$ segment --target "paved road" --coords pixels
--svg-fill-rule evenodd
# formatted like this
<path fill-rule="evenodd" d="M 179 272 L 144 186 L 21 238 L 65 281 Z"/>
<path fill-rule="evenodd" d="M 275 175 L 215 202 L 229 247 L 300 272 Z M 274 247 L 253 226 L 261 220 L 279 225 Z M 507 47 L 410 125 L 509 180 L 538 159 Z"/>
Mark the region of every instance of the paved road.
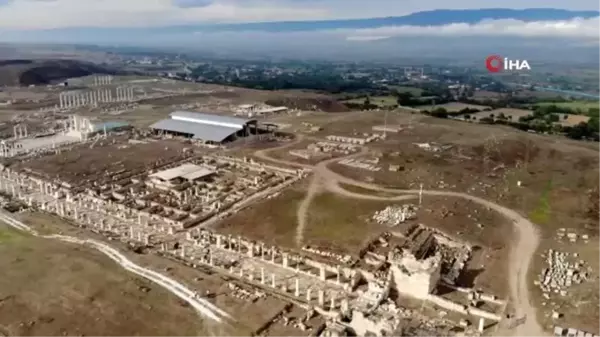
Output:
<path fill-rule="evenodd" d="M 479 197 L 460 192 L 429 190 L 422 190 L 423 195 L 446 196 L 467 199 L 496 211 L 501 214 L 512 222 L 517 232 L 517 236 L 511 247 L 509 263 L 509 286 L 517 317 L 527 317 L 526 321 L 510 332 L 517 336 L 544 336 L 543 330 L 537 321 L 535 308 L 531 304 L 527 278 L 528 271 L 534 254 L 539 244 L 539 233 L 534 224 L 515 211 Z M 300 204 L 298 211 L 298 226 L 296 235 L 297 243 L 301 244 L 303 236 L 302 232 L 306 225 L 306 215 L 311 201 L 319 190 L 323 188 L 346 197 L 375 200 L 401 200 L 415 197 L 419 190 L 408 190 L 384 188 L 376 185 L 350 179 L 330 170 L 327 165 L 342 158 L 336 158 L 324 161 L 314 166 L 306 165 L 270 157 L 269 152 L 276 150 L 281 150 L 301 142 L 304 138 L 300 137 L 295 141 L 278 148 L 256 151 L 255 156 L 275 163 L 305 168 L 312 168 L 314 176 L 309 187 L 309 192 Z M 375 191 L 396 193 L 405 195 L 396 197 L 380 197 L 351 192 L 343 189 L 339 183 L 356 186 Z M 361 152 L 344 158 L 359 156 L 365 154 L 368 149 L 363 147 Z"/>
<path fill-rule="evenodd" d="M 13 228 L 24 231 L 36 236 L 49 239 L 56 239 L 66 242 L 88 246 L 100 251 L 106 255 L 125 269 L 149 280 L 159 285 L 188 303 L 203 316 L 217 322 L 222 322 L 224 318 L 232 319 L 228 314 L 208 301 L 200 298 L 191 290 L 175 280 L 156 272 L 138 265 L 128 259 L 122 254 L 115 249 L 100 241 L 89 239 L 81 239 L 74 237 L 59 235 L 42 235 L 8 214 L 0 211 L 0 221 L 3 221 Z"/>

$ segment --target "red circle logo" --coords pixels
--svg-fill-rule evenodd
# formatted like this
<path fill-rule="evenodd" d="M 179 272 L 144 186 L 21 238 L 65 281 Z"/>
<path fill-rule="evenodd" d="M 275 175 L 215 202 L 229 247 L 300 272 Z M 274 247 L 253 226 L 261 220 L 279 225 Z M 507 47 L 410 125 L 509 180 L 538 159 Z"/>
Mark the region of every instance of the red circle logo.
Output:
<path fill-rule="evenodd" d="M 500 72 L 503 68 L 503 59 L 501 56 L 497 55 L 490 55 L 492 56 L 488 56 L 485 60 L 485 65 L 489 72 L 495 73 Z"/>

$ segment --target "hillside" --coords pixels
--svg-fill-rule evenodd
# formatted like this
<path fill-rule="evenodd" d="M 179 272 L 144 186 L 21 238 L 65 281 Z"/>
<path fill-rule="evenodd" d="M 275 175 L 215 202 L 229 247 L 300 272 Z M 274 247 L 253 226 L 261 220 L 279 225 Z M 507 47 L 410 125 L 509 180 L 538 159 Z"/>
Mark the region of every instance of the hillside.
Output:
<path fill-rule="evenodd" d="M 69 78 L 87 76 L 95 73 L 116 74 L 116 71 L 112 70 L 90 63 L 72 60 L 36 60 L 15 59 L 11 60 L 0 60 L 0 86 L 16 86 L 43 85 Z"/>

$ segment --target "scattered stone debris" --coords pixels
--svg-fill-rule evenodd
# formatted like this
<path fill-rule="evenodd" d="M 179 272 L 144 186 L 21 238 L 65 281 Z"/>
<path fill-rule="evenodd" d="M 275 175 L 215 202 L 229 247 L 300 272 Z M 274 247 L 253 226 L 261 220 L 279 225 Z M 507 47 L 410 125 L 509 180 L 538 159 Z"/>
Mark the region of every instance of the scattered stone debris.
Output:
<path fill-rule="evenodd" d="M 579 235 L 576 233 L 571 231 L 567 232 L 567 229 L 563 228 L 559 228 L 557 231 L 556 236 L 557 240 L 560 241 L 566 237 L 571 243 L 576 243 L 578 239 L 582 239 L 584 243 L 588 243 L 589 241 L 589 235 L 585 234 L 581 235 Z"/>
<path fill-rule="evenodd" d="M 433 152 L 442 152 L 450 149 L 454 146 L 453 145 L 445 144 L 439 144 L 435 143 L 431 142 L 433 143 L 413 143 L 418 147 L 426 151 Z"/>
<path fill-rule="evenodd" d="M 288 152 L 291 155 L 308 160 L 314 157 L 315 158 L 326 156 L 348 155 L 359 151 L 359 147 L 355 145 L 351 144 L 328 142 L 317 142 L 307 146 L 305 149 L 292 150 Z"/>
<path fill-rule="evenodd" d="M 598 335 L 587 332 L 573 328 L 564 328 L 559 326 L 555 326 L 554 329 L 554 336 L 566 336 L 573 337 L 577 336 L 577 337 L 581 336 L 588 337 L 598 337 Z"/>
<path fill-rule="evenodd" d="M 584 260 L 573 261 L 578 257 L 578 253 L 572 253 L 560 252 L 551 249 L 541 256 L 545 257 L 548 268 L 544 268 L 539 277 L 534 283 L 544 292 L 544 297 L 549 299 L 549 292 L 558 293 L 562 296 L 566 296 L 568 287 L 569 288 L 574 284 L 579 284 L 588 279 L 591 271 L 591 267 L 587 266 Z"/>
<path fill-rule="evenodd" d="M 408 220 L 415 219 L 417 214 L 418 207 L 412 204 L 406 204 L 399 206 L 389 206 L 382 210 L 375 213 L 372 218 L 374 220 L 379 224 L 383 224 L 391 227 L 396 226 Z"/>
<path fill-rule="evenodd" d="M 381 170 L 381 167 L 377 166 L 379 163 L 379 158 L 375 158 L 371 159 L 344 159 L 338 162 L 341 165 L 348 166 L 348 167 L 364 169 L 369 171 L 376 172 Z"/>
<path fill-rule="evenodd" d="M 350 263 L 352 259 L 353 258 L 349 255 L 342 255 L 338 254 L 328 251 L 320 250 L 307 245 L 303 247 L 302 246 L 302 250 L 318 255 L 325 257 L 332 258 L 344 263 Z"/>
<path fill-rule="evenodd" d="M 228 284 L 228 288 L 232 291 L 231 295 L 235 297 L 253 302 L 257 301 L 259 299 L 266 297 L 266 294 L 260 290 L 250 291 L 242 288 L 233 283 L 229 282 Z"/>

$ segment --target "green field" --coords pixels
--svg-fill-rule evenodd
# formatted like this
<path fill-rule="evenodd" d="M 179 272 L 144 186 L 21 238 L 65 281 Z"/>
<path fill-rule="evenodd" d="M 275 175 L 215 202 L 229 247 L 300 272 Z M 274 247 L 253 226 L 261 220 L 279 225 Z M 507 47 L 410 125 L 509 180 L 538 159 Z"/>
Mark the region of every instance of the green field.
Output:
<path fill-rule="evenodd" d="M 376 105 L 380 107 L 388 107 L 395 106 L 397 105 L 397 101 L 396 97 L 392 96 L 371 96 L 373 97 L 369 97 L 370 103 Z M 358 98 L 342 101 L 342 103 L 361 104 L 365 103 L 365 99 L 364 97 L 362 98 Z"/>
<path fill-rule="evenodd" d="M 542 194 L 540 198 L 539 203 L 537 208 L 531 212 L 530 217 L 534 222 L 540 225 L 545 224 L 548 220 L 551 212 L 549 200 L 549 196 L 552 189 L 552 182 L 548 181 L 547 185 Z"/>
<path fill-rule="evenodd" d="M 578 110 L 582 112 L 587 112 L 591 108 L 599 108 L 599 102 L 597 101 L 579 100 L 581 101 L 559 102 L 546 102 L 534 104 L 537 106 L 547 106 L 554 105 L 561 108 L 567 108 L 572 109 L 577 111 Z"/>

